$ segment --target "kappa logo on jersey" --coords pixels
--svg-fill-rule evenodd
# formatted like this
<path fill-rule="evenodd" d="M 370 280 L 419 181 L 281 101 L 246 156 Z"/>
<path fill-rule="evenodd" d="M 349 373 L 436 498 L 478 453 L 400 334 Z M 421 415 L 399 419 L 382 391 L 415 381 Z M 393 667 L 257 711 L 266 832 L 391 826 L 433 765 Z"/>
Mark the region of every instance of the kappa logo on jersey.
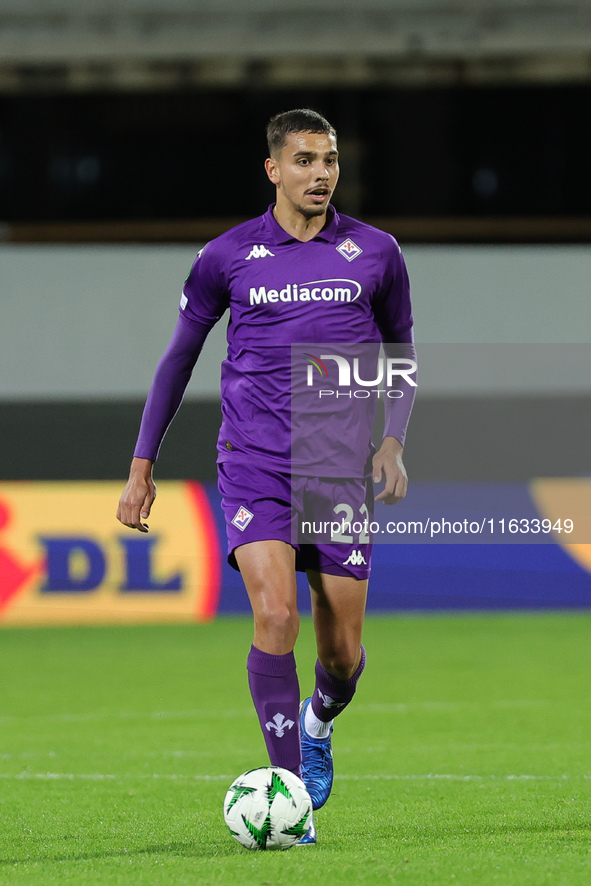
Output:
<path fill-rule="evenodd" d="M 343 243 L 336 247 L 337 251 L 342 255 L 350 262 L 362 253 L 364 251 L 359 247 L 348 237 Z"/>
<path fill-rule="evenodd" d="M 240 506 L 231 522 L 234 525 L 241 531 L 244 531 L 255 515 L 244 506 Z"/>
<path fill-rule="evenodd" d="M 367 565 L 365 558 L 360 550 L 352 551 L 347 560 L 343 562 L 343 565 L 352 565 L 356 566 Z"/>
<path fill-rule="evenodd" d="M 355 301 L 362 292 L 361 284 L 355 280 L 343 279 L 327 279 L 298 284 L 287 284 L 283 289 L 268 289 L 264 286 L 249 288 L 250 305 L 255 305 L 282 302 L 307 302 L 314 301 L 346 303 Z"/>
<path fill-rule="evenodd" d="M 249 260 L 255 258 L 274 257 L 274 254 L 263 245 L 253 245 L 249 254 L 245 258 L 245 260 Z"/>

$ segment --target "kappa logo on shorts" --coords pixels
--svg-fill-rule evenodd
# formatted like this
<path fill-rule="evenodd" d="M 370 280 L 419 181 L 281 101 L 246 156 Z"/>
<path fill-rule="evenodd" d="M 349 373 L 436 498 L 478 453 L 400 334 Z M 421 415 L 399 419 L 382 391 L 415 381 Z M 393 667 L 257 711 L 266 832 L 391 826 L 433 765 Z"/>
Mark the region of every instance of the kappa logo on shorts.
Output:
<path fill-rule="evenodd" d="M 349 238 L 345 240 L 335 249 L 350 262 L 364 251 L 359 247 Z"/>
<path fill-rule="evenodd" d="M 349 556 L 346 561 L 344 561 L 342 565 L 352 565 L 356 566 L 367 565 L 367 563 L 361 551 L 359 550 L 353 550 Z"/>
<path fill-rule="evenodd" d="M 263 245 L 253 245 L 250 252 L 248 256 L 245 257 L 245 260 L 249 260 L 255 258 L 274 257 L 274 254 Z"/>
<path fill-rule="evenodd" d="M 240 507 L 231 521 L 232 524 L 236 526 L 239 530 L 244 531 L 255 515 L 244 506 L 240 506 Z"/>

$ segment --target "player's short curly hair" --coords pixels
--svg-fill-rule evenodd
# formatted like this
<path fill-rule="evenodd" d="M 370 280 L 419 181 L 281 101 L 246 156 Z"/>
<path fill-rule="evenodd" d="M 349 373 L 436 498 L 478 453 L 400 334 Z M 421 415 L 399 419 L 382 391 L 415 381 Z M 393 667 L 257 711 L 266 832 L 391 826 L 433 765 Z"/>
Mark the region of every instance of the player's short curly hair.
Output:
<path fill-rule="evenodd" d="M 292 133 L 300 132 L 321 133 L 331 134 L 336 137 L 336 130 L 322 115 L 311 109 L 297 109 L 277 114 L 271 118 L 267 126 L 267 139 L 270 156 L 277 154 L 285 145 L 287 136 Z"/>

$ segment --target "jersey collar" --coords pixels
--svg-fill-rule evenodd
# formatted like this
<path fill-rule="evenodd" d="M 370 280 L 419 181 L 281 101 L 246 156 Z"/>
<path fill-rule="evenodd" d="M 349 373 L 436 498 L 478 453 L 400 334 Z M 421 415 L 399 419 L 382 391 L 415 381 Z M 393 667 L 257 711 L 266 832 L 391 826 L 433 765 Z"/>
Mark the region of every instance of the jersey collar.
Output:
<path fill-rule="evenodd" d="M 271 204 L 263 217 L 270 235 L 271 240 L 275 245 L 286 244 L 296 242 L 301 242 L 286 232 L 279 224 L 275 218 L 273 212 L 275 204 Z M 327 220 L 325 225 L 321 231 L 310 242 L 314 240 L 319 240 L 331 243 L 336 242 L 339 219 L 337 212 L 332 205 L 328 205 Z"/>

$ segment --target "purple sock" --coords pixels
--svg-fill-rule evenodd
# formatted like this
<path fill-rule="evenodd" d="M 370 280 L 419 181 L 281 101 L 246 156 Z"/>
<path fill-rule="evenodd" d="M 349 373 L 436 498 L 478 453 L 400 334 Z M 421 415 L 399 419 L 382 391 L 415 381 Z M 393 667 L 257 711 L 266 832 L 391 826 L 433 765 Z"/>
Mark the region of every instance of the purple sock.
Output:
<path fill-rule="evenodd" d="M 248 656 L 247 663 L 250 690 L 259 719 L 271 763 L 289 770 L 301 777 L 301 751 L 299 727 L 299 707 L 300 693 L 295 660 L 293 652 L 282 655 L 275 655 L 263 652 L 253 645 Z"/>
<path fill-rule="evenodd" d="M 330 674 L 317 659 L 315 668 L 316 684 L 311 703 L 312 709 L 316 717 L 323 722 L 329 722 L 349 704 L 355 694 L 357 683 L 365 667 L 366 657 L 364 646 L 361 644 L 361 659 L 358 667 L 353 675 L 347 680 L 341 680 Z"/>

